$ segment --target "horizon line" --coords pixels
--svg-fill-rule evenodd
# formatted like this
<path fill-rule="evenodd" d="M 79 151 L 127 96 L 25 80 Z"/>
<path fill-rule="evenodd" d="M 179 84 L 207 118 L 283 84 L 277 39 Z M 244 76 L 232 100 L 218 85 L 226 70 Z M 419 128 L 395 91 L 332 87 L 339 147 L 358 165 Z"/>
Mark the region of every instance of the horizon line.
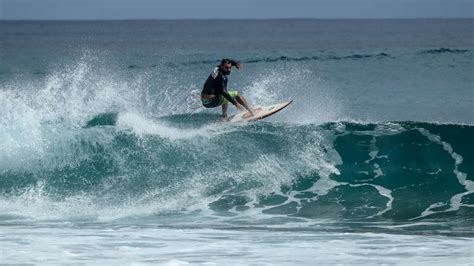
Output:
<path fill-rule="evenodd" d="M 58 21 L 68 21 L 72 22 L 77 21 L 195 21 L 199 20 L 204 21 L 216 20 L 227 21 L 243 21 L 247 20 L 252 21 L 279 20 L 468 20 L 474 20 L 474 17 L 400 17 L 382 18 L 384 17 L 376 18 L 357 18 L 351 17 L 329 18 L 318 18 L 282 17 L 280 18 L 122 18 L 103 19 L 97 18 L 83 18 L 85 19 L 77 18 L 70 19 L 64 18 L 52 19 L 30 18 L 0 19 L 0 21 Z"/>

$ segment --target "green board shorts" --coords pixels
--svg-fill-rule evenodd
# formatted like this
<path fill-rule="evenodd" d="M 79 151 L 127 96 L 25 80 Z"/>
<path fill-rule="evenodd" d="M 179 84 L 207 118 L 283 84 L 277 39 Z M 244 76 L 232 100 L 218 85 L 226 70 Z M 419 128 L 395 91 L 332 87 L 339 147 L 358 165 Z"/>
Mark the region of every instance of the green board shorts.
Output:
<path fill-rule="evenodd" d="M 211 108 L 216 107 L 229 102 L 223 95 L 220 95 L 219 97 L 212 99 L 201 99 L 201 101 L 204 107 L 209 108 Z M 239 95 L 238 91 L 228 91 L 228 94 L 234 99 Z"/>

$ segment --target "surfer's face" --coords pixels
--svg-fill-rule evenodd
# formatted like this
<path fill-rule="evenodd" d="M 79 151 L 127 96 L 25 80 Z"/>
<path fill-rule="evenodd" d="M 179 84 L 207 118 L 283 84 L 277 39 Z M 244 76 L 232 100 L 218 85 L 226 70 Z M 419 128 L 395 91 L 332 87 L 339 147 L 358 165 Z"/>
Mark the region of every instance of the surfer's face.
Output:
<path fill-rule="evenodd" d="M 229 63 L 221 65 L 221 69 L 225 75 L 229 75 L 231 72 L 232 65 Z"/>

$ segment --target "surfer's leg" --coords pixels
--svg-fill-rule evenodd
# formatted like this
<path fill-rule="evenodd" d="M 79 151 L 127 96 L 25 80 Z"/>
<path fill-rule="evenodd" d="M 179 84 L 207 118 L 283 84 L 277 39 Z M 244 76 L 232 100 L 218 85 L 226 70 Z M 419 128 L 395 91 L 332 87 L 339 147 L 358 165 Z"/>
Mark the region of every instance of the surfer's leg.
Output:
<path fill-rule="evenodd" d="M 222 97 L 210 99 L 201 99 L 202 105 L 207 108 L 212 108 L 217 107 L 223 104 L 224 102 L 224 97 L 220 96 Z"/>
<path fill-rule="evenodd" d="M 226 102 L 222 104 L 222 116 L 223 118 L 227 118 L 227 115 L 228 103 Z"/>

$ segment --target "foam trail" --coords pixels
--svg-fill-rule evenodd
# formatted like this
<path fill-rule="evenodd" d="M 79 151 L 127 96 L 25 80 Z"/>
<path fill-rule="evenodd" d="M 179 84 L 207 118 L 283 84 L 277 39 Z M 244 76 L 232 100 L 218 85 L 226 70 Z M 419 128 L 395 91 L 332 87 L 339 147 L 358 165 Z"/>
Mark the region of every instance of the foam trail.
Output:
<path fill-rule="evenodd" d="M 174 140 L 181 139 L 190 139 L 199 136 L 204 137 L 208 136 L 207 130 L 203 129 L 196 129 L 184 130 L 170 126 L 168 126 L 164 123 L 159 122 L 144 118 L 140 114 L 131 112 L 125 112 L 127 113 L 120 114 L 117 122 L 117 126 L 124 129 L 132 129 L 135 134 L 142 135 L 158 135 L 162 137 L 167 138 Z"/>
<path fill-rule="evenodd" d="M 453 172 L 455 175 L 458 181 L 466 190 L 465 192 L 456 194 L 451 197 L 450 203 L 450 207 L 448 209 L 440 211 L 434 211 L 431 209 L 443 206 L 445 206 L 445 204 L 441 202 L 435 203 L 431 205 L 418 217 L 414 218 L 415 219 L 427 216 L 436 213 L 453 211 L 457 211 L 461 206 L 470 207 L 474 207 L 474 204 L 464 204 L 461 202 L 463 197 L 470 194 L 474 193 L 474 182 L 467 179 L 467 174 L 462 172 L 458 170 L 458 166 L 462 163 L 463 159 L 460 155 L 455 152 L 450 144 L 444 141 L 442 141 L 440 136 L 435 135 L 431 133 L 427 130 L 422 128 L 419 128 L 420 133 L 426 137 L 431 141 L 442 146 L 445 151 L 448 152 L 451 157 L 454 161 L 454 168 Z"/>

